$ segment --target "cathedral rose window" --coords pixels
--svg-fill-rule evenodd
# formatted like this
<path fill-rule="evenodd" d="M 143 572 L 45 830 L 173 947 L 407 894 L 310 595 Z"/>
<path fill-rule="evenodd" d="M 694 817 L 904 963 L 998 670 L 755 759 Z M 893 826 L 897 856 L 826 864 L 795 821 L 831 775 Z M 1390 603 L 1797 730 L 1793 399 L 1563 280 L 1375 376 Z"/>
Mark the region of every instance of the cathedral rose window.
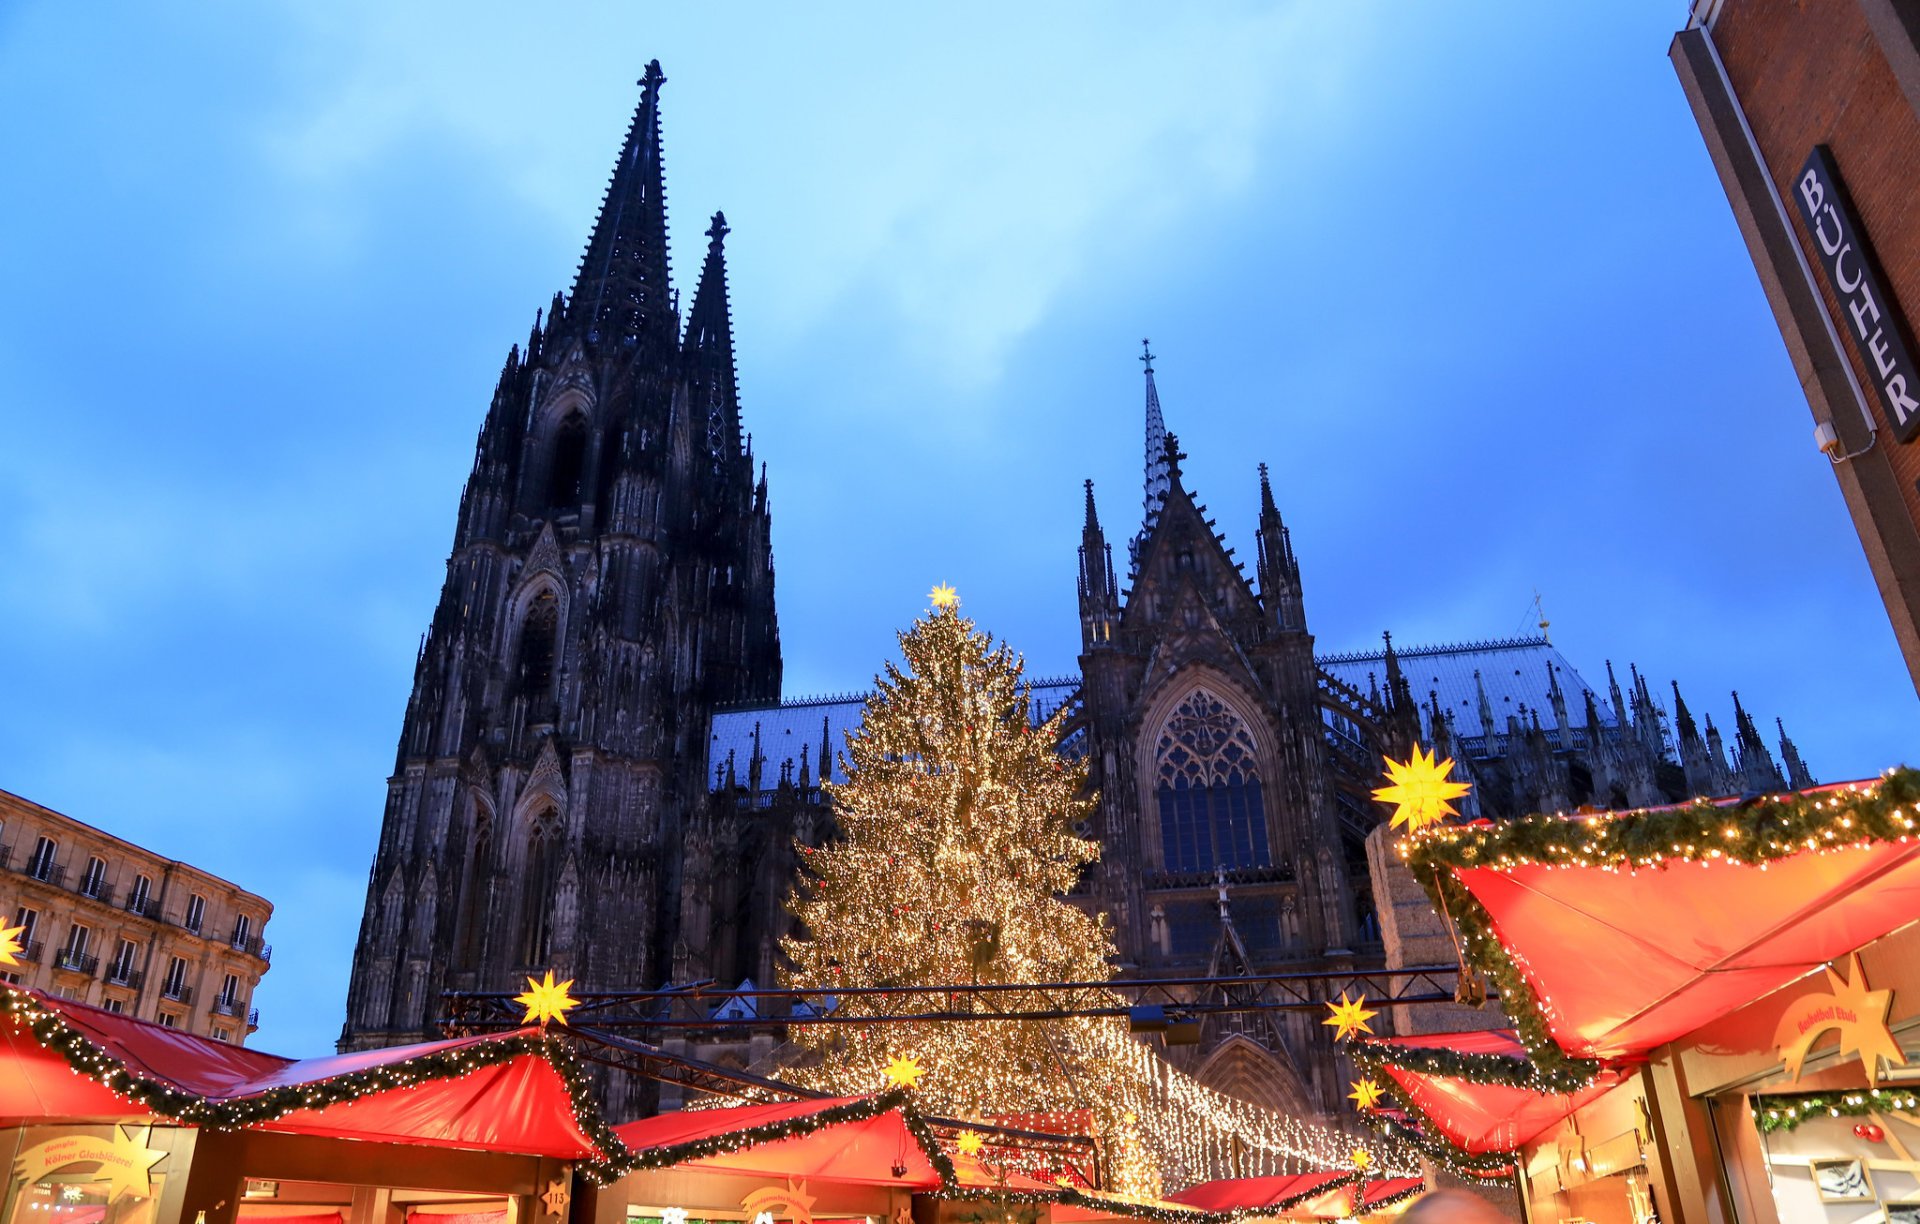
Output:
<path fill-rule="evenodd" d="M 1156 793 L 1166 871 L 1205 871 L 1269 866 L 1271 862 L 1254 742 L 1245 724 L 1223 701 L 1205 689 L 1197 689 L 1178 705 L 1162 730 L 1156 745 Z"/>

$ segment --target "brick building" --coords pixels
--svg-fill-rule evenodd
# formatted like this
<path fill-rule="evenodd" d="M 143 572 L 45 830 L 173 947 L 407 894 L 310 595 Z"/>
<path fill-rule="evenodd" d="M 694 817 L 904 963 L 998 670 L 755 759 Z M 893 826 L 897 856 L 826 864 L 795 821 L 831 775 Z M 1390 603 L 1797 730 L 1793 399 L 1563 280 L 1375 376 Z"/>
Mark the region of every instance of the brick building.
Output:
<path fill-rule="evenodd" d="M 1669 53 L 1715 163 L 1814 415 L 1817 442 L 1835 471 L 1910 670 L 1920 686 L 1920 376 L 1911 320 L 1920 303 L 1920 199 L 1914 192 L 1915 169 L 1920 166 L 1920 4 L 1913 0 L 1694 0 L 1687 27 L 1675 36 Z"/>
<path fill-rule="evenodd" d="M 1 975 L 6 981 L 221 1040 L 242 1043 L 257 1027 L 258 1014 L 250 1002 L 272 954 L 263 932 L 273 910 L 269 902 L 203 870 L 165 857 L 0 789 L 0 915 L 9 927 L 23 928 L 21 965 Z"/>

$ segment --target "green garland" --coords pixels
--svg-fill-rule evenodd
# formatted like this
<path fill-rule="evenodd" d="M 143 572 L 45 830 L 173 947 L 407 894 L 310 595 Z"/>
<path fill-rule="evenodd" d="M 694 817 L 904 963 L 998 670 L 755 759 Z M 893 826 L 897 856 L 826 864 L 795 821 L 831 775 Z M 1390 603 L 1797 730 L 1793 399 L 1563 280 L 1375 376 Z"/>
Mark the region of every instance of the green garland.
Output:
<path fill-rule="evenodd" d="M 1527 1059 L 1491 1053 L 1465 1052 L 1443 1047 L 1413 1047 L 1385 1040 L 1360 1038 L 1349 1043 L 1347 1049 L 1357 1065 L 1370 1073 L 1388 1067 L 1417 1074 L 1465 1080 L 1477 1084 L 1496 1085 L 1549 1094 L 1565 1094 L 1582 1090 L 1594 1084 L 1601 1069 L 1597 1063 L 1590 1068 L 1576 1064 L 1543 1070 Z"/>
<path fill-rule="evenodd" d="M 1512 1180 L 1518 1165 L 1517 1158 L 1511 1153 L 1468 1153 L 1442 1136 L 1431 1135 L 1384 1115 L 1374 1114 L 1367 1117 L 1368 1123 L 1385 1138 L 1400 1141 L 1414 1148 L 1457 1176 L 1491 1182 Z M 1421 1117 L 1416 1110 L 1408 1110 L 1414 1116 Z"/>
<path fill-rule="evenodd" d="M 1762 1133 L 1790 1132 L 1812 1116 L 1859 1117 L 1886 1110 L 1914 1110 L 1920 1107 L 1920 1093 L 1914 1090 L 1873 1088 L 1862 1090 L 1792 1095 L 1754 1096 L 1752 1105 L 1756 1122 Z"/>
<path fill-rule="evenodd" d="M 591 1142 L 610 1158 L 627 1150 L 601 1116 L 593 1100 L 591 1085 L 569 1046 L 545 1033 L 513 1033 L 321 1080 L 273 1088 L 257 1094 L 224 1100 L 213 1100 L 141 1074 L 88 1038 L 29 992 L 8 987 L 0 997 L 0 1015 L 18 1028 L 25 1028 L 42 1047 L 60 1056 L 73 1070 L 162 1117 L 209 1129 L 236 1129 L 270 1122 L 298 1110 L 324 1108 L 375 1093 L 456 1077 L 532 1054 L 551 1064 L 566 1088 L 576 1121 Z"/>
<path fill-rule="evenodd" d="M 1491 916 L 1459 879 L 1457 869 L 1504 869 L 1531 864 L 1609 868 L 1660 868 L 1670 863 L 1720 860 L 1757 866 L 1808 852 L 1920 837 L 1920 773 L 1901 767 L 1864 789 L 1828 788 L 1731 803 L 1700 800 L 1674 807 L 1576 817 L 1537 815 L 1498 824 L 1437 827 L 1401 842 L 1405 861 L 1434 903 L 1459 928 L 1464 956 L 1491 979 L 1541 1075 L 1592 1076 L 1599 1064 L 1567 1053 L 1552 1038 L 1541 1003 L 1526 976 L 1494 933 Z"/>
<path fill-rule="evenodd" d="M 1424 1177 L 1414 1179 L 1413 1184 L 1391 1194 L 1382 1196 L 1370 1202 L 1364 1202 L 1364 1187 L 1360 1196 L 1363 1201 L 1356 1203 L 1356 1211 L 1363 1207 L 1367 1215 L 1426 1193 L 1429 1188 Z"/>

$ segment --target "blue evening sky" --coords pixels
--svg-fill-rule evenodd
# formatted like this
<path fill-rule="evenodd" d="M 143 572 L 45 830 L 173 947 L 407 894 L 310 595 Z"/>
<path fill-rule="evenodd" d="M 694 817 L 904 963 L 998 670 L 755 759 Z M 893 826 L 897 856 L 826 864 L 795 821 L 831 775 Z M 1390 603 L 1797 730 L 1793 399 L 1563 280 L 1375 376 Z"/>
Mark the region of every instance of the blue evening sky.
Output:
<path fill-rule="evenodd" d="M 1537 588 L 1560 646 L 1593 683 L 1629 660 L 1729 725 L 1733 687 L 1770 731 L 1779 713 L 1822 779 L 1867 775 L 1904 759 L 1917 702 L 1754 272 L 1665 54 L 1684 2 L 1447 4 L 587 5 L 208 2 L 104 6 L 28 0 L 0 6 L 0 692 L 0 786 L 236 880 L 276 903 L 258 1045 L 319 1054 L 333 1039 L 416 644 L 435 599 L 471 447 L 504 353 L 573 271 L 649 57 L 660 57 L 679 284 L 690 285 L 711 210 L 725 208 L 745 416 L 770 470 L 788 694 L 863 687 L 938 580 L 1046 674 L 1073 667 L 1081 480 L 1094 478 L 1108 532 L 1122 540 L 1140 515 L 1141 336 L 1153 337 L 1167 417 L 1189 453 L 1188 479 L 1247 558 L 1264 459 L 1304 567 L 1311 626 L 1325 650 L 1500 636 L 1530 628 Z"/>

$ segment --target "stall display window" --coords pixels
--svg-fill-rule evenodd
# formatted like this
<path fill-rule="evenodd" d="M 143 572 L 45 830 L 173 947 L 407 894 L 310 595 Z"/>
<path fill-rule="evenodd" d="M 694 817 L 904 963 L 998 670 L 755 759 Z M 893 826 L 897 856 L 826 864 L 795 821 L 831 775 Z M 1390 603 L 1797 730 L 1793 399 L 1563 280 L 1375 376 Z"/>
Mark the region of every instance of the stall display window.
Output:
<path fill-rule="evenodd" d="M 154 1144 L 150 1126 L 38 1127 L 18 1132 L 4 1219 L 7 1224 L 152 1224 L 166 1174 L 167 1152 Z"/>

